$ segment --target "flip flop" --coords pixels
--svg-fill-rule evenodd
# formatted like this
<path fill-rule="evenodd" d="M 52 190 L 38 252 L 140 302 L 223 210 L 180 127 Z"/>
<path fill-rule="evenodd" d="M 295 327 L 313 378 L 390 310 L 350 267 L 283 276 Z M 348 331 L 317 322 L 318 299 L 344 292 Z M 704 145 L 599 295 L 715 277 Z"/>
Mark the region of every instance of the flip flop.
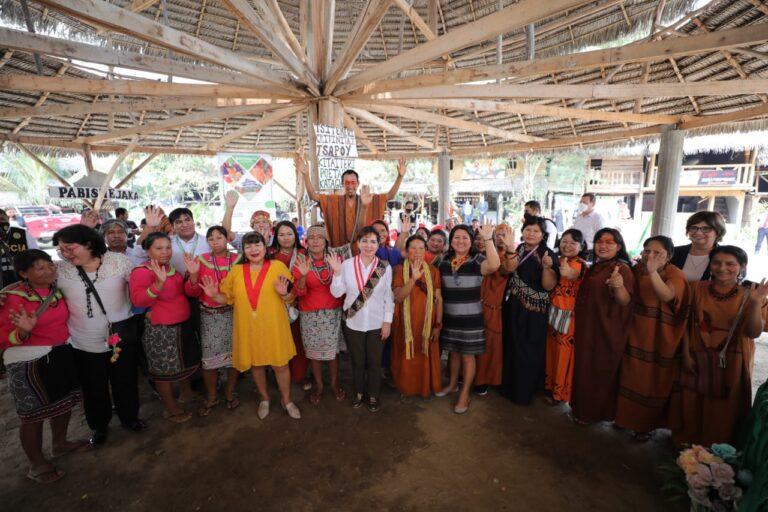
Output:
<path fill-rule="evenodd" d="M 226 399 L 226 408 L 229 410 L 233 410 L 237 408 L 240 404 L 239 398 L 238 398 L 237 394 L 233 394 L 232 399 Z"/>
<path fill-rule="evenodd" d="M 320 403 L 322 395 L 318 393 L 311 393 L 309 396 L 309 402 L 313 405 L 317 406 Z"/>
<path fill-rule="evenodd" d="M 164 413 L 164 417 L 171 422 L 177 424 L 185 422 L 192 418 L 192 414 L 188 412 L 184 411 L 179 413 L 172 415 L 166 412 Z"/>
<path fill-rule="evenodd" d="M 78 440 L 71 443 L 73 444 L 68 448 L 61 451 L 52 449 L 52 458 L 56 458 L 64 456 L 69 454 L 76 453 L 83 453 L 91 451 L 93 449 L 93 445 L 89 441 L 85 440 Z"/>
<path fill-rule="evenodd" d="M 209 415 L 214 408 L 218 406 L 220 402 L 218 398 L 211 401 L 205 399 L 202 405 L 199 409 L 197 414 L 201 417 L 205 417 Z"/>
<path fill-rule="evenodd" d="M 346 397 L 346 393 L 344 389 L 342 388 L 338 388 L 338 389 L 334 391 L 335 398 L 338 402 L 342 402 L 345 401 Z"/>
<path fill-rule="evenodd" d="M 66 473 L 62 470 L 54 467 L 53 469 L 46 470 L 38 472 L 30 468 L 27 473 L 26 478 L 40 484 L 47 484 L 55 482 L 61 479 Z"/>

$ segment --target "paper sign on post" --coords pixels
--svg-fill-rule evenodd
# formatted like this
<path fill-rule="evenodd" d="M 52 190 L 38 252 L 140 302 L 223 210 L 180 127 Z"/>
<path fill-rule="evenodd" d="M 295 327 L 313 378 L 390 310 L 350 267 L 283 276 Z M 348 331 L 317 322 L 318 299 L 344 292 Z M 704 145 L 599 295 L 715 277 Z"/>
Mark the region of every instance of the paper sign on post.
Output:
<path fill-rule="evenodd" d="M 319 181 L 317 185 L 319 190 L 329 190 L 341 188 L 341 175 L 345 170 L 354 169 L 355 165 L 354 159 L 358 156 L 354 132 L 345 129 L 323 125 L 314 125 L 315 131 Z"/>

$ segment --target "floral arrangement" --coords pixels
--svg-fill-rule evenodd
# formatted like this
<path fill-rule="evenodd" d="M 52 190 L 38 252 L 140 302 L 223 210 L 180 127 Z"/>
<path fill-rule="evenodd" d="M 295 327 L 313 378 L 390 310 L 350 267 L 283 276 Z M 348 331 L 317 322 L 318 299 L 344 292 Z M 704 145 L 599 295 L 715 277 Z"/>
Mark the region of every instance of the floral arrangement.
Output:
<path fill-rule="evenodd" d="M 119 345 L 121 338 L 117 333 L 113 333 L 109 335 L 107 342 L 109 346 L 112 350 L 112 354 L 110 358 L 111 363 L 116 363 L 122 350 L 122 349 Z"/>
<path fill-rule="evenodd" d="M 734 447 L 728 444 L 714 444 L 709 448 L 695 445 L 681 452 L 676 461 L 678 467 L 684 474 L 685 482 L 687 486 L 687 494 L 691 501 L 691 511 L 699 512 L 708 511 L 725 512 L 738 510 L 739 503 L 746 489 L 752 481 L 752 475 L 749 470 L 740 468 L 740 455 Z"/>

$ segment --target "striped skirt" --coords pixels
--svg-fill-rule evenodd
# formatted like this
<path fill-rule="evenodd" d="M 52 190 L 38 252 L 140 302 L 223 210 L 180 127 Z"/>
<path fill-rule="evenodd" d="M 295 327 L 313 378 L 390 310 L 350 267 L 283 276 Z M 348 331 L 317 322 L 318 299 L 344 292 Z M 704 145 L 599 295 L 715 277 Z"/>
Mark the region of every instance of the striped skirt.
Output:
<path fill-rule="evenodd" d="M 189 320 L 173 325 L 155 325 L 151 323 L 150 319 L 145 317 L 145 322 L 142 343 L 147 361 L 147 371 L 150 379 L 155 381 L 172 382 L 182 380 L 192 375 L 200 367 L 200 348 L 192 324 Z"/>
<path fill-rule="evenodd" d="M 217 308 L 210 308 L 200 304 L 200 332 L 202 355 L 202 368 L 205 370 L 232 367 L 232 343 L 233 323 L 232 308 L 228 306 Z"/>
<path fill-rule="evenodd" d="M 81 399 L 80 387 L 77 378 L 71 345 L 60 345 L 54 347 L 47 355 L 31 361 L 12 363 L 7 366 L 8 384 L 21 423 L 33 423 L 56 417 L 69 412 Z"/>

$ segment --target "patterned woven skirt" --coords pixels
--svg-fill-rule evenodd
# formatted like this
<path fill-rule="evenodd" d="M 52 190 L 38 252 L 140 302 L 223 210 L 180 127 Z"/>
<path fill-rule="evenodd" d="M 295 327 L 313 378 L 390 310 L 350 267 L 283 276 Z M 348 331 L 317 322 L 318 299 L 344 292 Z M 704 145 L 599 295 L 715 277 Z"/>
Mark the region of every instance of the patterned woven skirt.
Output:
<path fill-rule="evenodd" d="M 21 423 L 33 423 L 59 416 L 70 411 L 81 399 L 80 389 L 76 374 L 72 349 L 69 345 L 60 345 L 53 348 L 47 355 L 31 361 L 12 363 L 7 366 L 8 384 Z"/>
<path fill-rule="evenodd" d="M 145 318 L 144 332 L 142 342 L 147 361 L 147 371 L 150 379 L 157 381 L 172 382 L 182 380 L 190 376 L 200 367 L 200 348 L 192 324 L 189 320 L 173 325 L 153 325 L 149 318 Z"/>
<path fill-rule="evenodd" d="M 233 323 L 232 308 L 228 306 L 217 308 L 210 308 L 200 304 L 200 331 L 202 354 L 202 368 L 208 370 L 228 367 L 232 367 L 232 343 Z"/>
<path fill-rule="evenodd" d="M 342 313 L 341 307 L 336 309 L 325 309 L 313 311 L 301 311 L 300 316 L 300 324 L 303 344 L 306 356 L 309 360 L 328 361 L 335 359 L 340 350 L 342 341 L 342 329 L 341 325 Z"/>

